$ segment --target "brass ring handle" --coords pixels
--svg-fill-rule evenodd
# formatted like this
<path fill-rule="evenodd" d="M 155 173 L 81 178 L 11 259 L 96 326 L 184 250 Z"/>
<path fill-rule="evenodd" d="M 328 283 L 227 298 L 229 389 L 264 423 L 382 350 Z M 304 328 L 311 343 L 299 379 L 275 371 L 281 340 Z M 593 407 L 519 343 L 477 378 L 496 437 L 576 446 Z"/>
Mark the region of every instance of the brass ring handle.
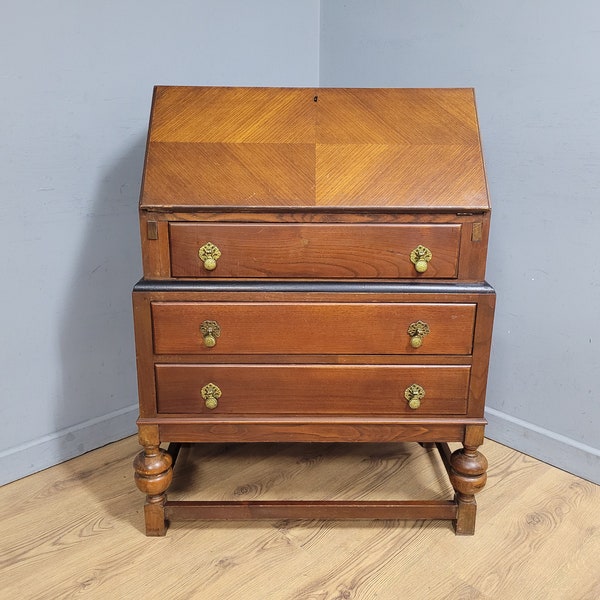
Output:
<path fill-rule="evenodd" d="M 420 245 L 411 251 L 410 258 L 411 261 L 414 265 L 415 270 L 419 273 L 423 273 L 427 271 L 429 260 L 430 262 L 432 258 L 432 254 L 430 250 L 424 246 Z"/>
<path fill-rule="evenodd" d="M 410 341 L 412 347 L 416 349 L 422 346 L 423 338 L 430 333 L 430 329 L 428 324 L 424 322 L 419 320 L 419 321 L 411 323 L 407 331 L 408 335 L 412 337 Z"/>
<path fill-rule="evenodd" d="M 220 337 L 221 329 L 217 321 L 211 320 L 206 320 L 201 323 L 200 327 L 200 331 L 203 337 L 204 345 L 209 348 L 211 348 L 215 346 L 217 342 L 217 338 Z"/>
<path fill-rule="evenodd" d="M 410 408 L 414 410 L 418 409 L 421 404 L 421 400 L 425 397 L 425 392 L 424 388 L 417 384 L 413 384 L 406 389 L 404 395 L 407 401 Z"/>
<path fill-rule="evenodd" d="M 201 393 L 202 397 L 205 401 L 205 406 L 211 410 L 215 409 L 218 405 L 218 399 L 221 397 L 222 393 L 219 387 L 212 383 L 208 383 L 202 388 Z"/>
<path fill-rule="evenodd" d="M 217 266 L 217 261 L 220 257 L 221 253 L 218 247 L 209 241 L 200 248 L 198 252 L 199 257 L 203 262 L 204 268 L 209 271 L 214 270 Z"/>

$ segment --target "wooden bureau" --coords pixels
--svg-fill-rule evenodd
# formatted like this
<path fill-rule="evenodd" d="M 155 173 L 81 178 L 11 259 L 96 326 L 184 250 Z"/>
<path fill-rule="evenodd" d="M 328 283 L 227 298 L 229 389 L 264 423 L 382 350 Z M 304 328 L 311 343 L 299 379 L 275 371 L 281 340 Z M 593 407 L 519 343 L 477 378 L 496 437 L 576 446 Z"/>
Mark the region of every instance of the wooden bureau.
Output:
<path fill-rule="evenodd" d="M 474 494 L 485 485 L 487 462 L 478 449 L 483 442 L 485 396 L 495 296 L 493 289 L 484 281 L 490 210 L 472 89 L 348 89 L 157 87 L 154 94 L 140 203 L 140 218 L 144 276 L 133 291 L 140 408 L 139 437 L 143 450 L 134 460 L 136 484 L 147 496 L 145 514 L 147 535 L 164 535 L 168 519 L 326 518 L 451 519 L 458 534 L 474 533 L 476 508 Z M 218 442 L 392 442 L 397 441 L 436 445 L 456 493 L 453 501 L 170 501 L 166 494 L 180 443 Z M 463 443 L 451 454 L 447 442 Z"/>

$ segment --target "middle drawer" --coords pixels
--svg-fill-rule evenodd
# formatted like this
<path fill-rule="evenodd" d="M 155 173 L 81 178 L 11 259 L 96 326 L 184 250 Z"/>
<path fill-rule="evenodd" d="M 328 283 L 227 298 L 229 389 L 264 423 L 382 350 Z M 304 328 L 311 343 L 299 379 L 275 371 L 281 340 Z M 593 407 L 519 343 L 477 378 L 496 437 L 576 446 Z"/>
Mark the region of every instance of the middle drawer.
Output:
<path fill-rule="evenodd" d="M 470 355 L 472 350 L 476 305 L 452 303 L 352 303 L 218 302 L 153 302 L 152 309 L 154 352 L 159 355 L 216 354 L 418 354 Z"/>

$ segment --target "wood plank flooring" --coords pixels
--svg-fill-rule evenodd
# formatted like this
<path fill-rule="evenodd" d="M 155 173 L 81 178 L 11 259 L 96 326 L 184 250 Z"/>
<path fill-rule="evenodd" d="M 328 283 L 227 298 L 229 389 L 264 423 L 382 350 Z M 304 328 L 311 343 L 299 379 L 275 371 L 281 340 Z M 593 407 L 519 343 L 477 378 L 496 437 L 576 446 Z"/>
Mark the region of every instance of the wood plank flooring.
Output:
<path fill-rule="evenodd" d="M 21 600 L 81 598 L 89 599 L 244 600 L 471 600 L 597 600 L 600 596 L 600 487 L 487 440 L 482 449 L 490 461 L 488 486 L 478 495 L 479 510 L 475 537 L 456 537 L 449 522 L 360 521 L 356 522 L 292 521 L 268 522 L 173 522 L 165 538 L 146 538 L 143 533 L 143 497 L 133 484 L 131 461 L 138 450 L 136 437 L 132 437 L 0 488 L 0 514 L 4 530 L 0 542 L 0 597 Z M 438 499 L 452 496 L 436 453 L 413 444 L 314 445 L 228 444 L 182 450 L 170 498 L 241 499 L 307 497 L 317 499 Z"/>

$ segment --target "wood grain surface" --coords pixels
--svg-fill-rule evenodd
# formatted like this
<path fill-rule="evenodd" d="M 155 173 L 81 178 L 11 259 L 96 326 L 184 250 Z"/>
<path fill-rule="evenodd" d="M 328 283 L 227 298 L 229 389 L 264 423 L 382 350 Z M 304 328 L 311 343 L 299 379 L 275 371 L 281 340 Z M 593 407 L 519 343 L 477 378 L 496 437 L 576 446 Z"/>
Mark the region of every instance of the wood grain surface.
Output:
<path fill-rule="evenodd" d="M 472 89 L 380 89 L 157 87 L 155 91 L 141 199 L 141 208 L 159 208 L 163 206 L 210 206 L 234 209 L 240 206 L 259 208 L 310 207 L 320 209 L 377 208 L 487 211 L 489 206 Z"/>
<path fill-rule="evenodd" d="M 209 212 L 210 207 L 189 205 L 182 207 L 165 207 L 140 210 L 142 246 L 145 276 L 150 279 L 177 277 L 220 278 L 226 271 L 230 276 L 239 277 L 238 263 L 248 277 L 258 278 L 273 273 L 293 277 L 311 272 L 316 277 L 328 275 L 349 279 L 360 277 L 426 279 L 448 277 L 468 281 L 482 281 L 485 277 L 486 252 L 489 233 L 490 212 L 437 212 L 426 206 L 401 212 L 383 209 L 368 211 L 309 211 L 301 208 L 277 211 L 271 211 L 247 205 Z M 208 241 L 212 241 L 223 251 L 218 268 L 211 272 L 205 270 L 198 256 L 198 249 Z M 408 256 L 417 244 L 428 245 L 434 256 L 426 272 L 418 274 Z M 295 265 L 283 265 L 282 256 L 293 256 Z M 275 226 L 291 226 L 277 234 Z M 267 242 L 276 246 L 277 250 L 269 249 Z M 323 254 L 333 254 L 334 258 L 328 258 Z M 234 232 L 243 234 L 236 238 Z M 349 234 L 357 234 L 354 240 Z"/>
<path fill-rule="evenodd" d="M 244 354 L 349 354 L 390 355 L 405 354 L 411 356 L 448 354 L 469 355 L 472 350 L 476 310 L 476 304 L 355 302 L 351 303 L 275 302 L 262 303 L 242 302 L 155 302 L 152 306 L 155 354 L 229 355 Z M 220 334 L 213 347 L 205 347 L 200 327 L 204 320 L 214 320 L 219 324 Z M 430 328 L 419 349 L 411 347 L 410 324 L 423 320 Z"/>
<path fill-rule="evenodd" d="M 173 277 L 203 278 L 210 277 L 257 278 L 283 277 L 348 278 L 456 278 L 462 226 L 456 224 L 351 225 L 291 224 L 245 224 L 241 225 L 219 224 L 172 223 L 170 227 L 171 271 Z M 206 270 L 198 255 L 199 249 L 209 241 L 223 251 L 213 271 Z M 425 273 L 418 273 L 410 259 L 411 252 L 420 245 L 426 246 L 433 253 Z"/>
<path fill-rule="evenodd" d="M 155 368 L 157 384 L 157 405 L 159 413 L 200 414 L 207 417 L 228 415 L 249 416 L 255 415 L 290 416 L 307 415 L 374 416 L 381 415 L 418 417 L 422 415 L 466 415 L 470 366 L 340 365 L 298 365 L 156 364 Z M 211 410 L 206 407 L 200 391 L 208 382 L 218 386 L 222 393 L 217 407 Z M 414 383 L 424 388 L 425 394 L 420 406 L 414 409 L 409 407 L 405 392 Z"/>
<path fill-rule="evenodd" d="M 139 449 L 136 438 L 132 437 L 0 488 L 0 515 L 5 529 L 0 543 L 2 597 L 32 600 L 54 600 L 70 598 L 172 600 L 402 600 L 406 599 L 493 600 L 596 600 L 600 595 L 600 572 L 597 567 L 600 545 L 600 487 L 487 440 L 482 448 L 490 460 L 489 482 L 480 497 L 477 536 L 456 538 L 449 522 L 338 522 L 316 521 L 235 522 L 174 522 L 166 538 L 145 538 L 141 495 L 132 483 L 131 461 Z M 176 472 L 171 498 L 240 499 L 311 497 L 345 499 L 446 498 L 451 492 L 435 453 L 414 444 L 290 444 L 204 445 L 178 457 L 189 466 L 183 479 Z"/>

